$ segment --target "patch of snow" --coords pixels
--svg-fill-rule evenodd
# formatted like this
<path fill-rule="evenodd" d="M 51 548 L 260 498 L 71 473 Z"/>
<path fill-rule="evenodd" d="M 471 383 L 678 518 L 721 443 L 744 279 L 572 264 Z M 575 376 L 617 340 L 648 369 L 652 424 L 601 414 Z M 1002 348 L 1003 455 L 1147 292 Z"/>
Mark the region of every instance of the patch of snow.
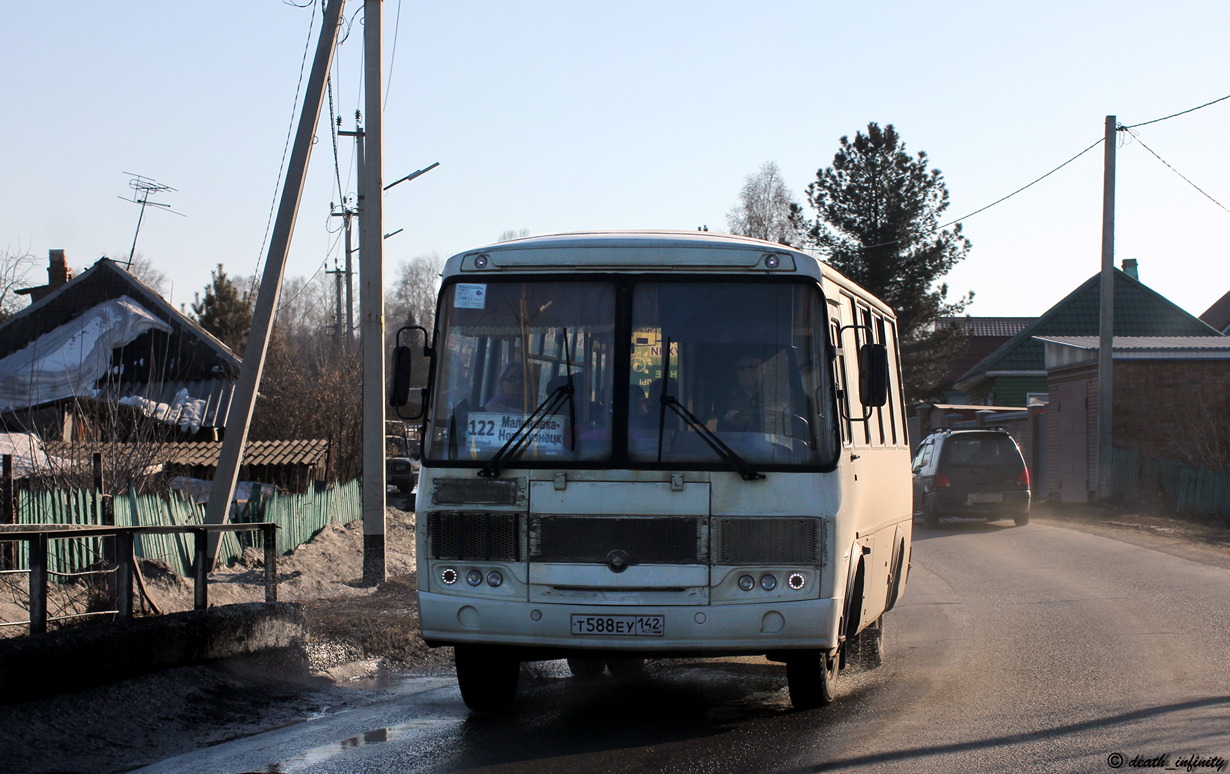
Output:
<path fill-rule="evenodd" d="M 187 433 L 195 433 L 199 431 L 204 421 L 207 404 L 205 399 L 191 398 L 187 388 L 180 389 L 170 404 L 157 402 L 138 395 L 127 396 L 118 400 L 118 404 L 132 406 L 146 415 L 164 423 L 177 425 L 179 429 Z"/>

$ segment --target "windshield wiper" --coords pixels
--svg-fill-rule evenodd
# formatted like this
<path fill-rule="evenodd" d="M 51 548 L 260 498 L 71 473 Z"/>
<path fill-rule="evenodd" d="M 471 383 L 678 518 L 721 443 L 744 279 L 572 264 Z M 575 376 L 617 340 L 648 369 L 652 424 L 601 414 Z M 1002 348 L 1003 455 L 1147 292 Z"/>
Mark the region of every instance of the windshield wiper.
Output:
<path fill-rule="evenodd" d="M 533 432 L 545 418 L 557 413 L 564 399 L 569 400 L 569 451 L 574 451 L 576 447 L 576 417 L 575 384 L 572 370 L 567 328 L 561 328 L 566 370 L 566 383 L 557 387 L 539 404 L 525 421 L 483 467 L 478 475 L 484 477 L 494 477 L 499 475 L 501 467 L 514 461 L 527 447 Z"/>
<path fill-rule="evenodd" d="M 749 481 L 766 479 L 765 475 L 755 470 L 736 452 L 702 422 L 673 396 L 664 393 L 661 399 L 664 408 L 669 407 L 692 429 L 699 435 L 713 451 L 739 473 L 743 479 Z"/>
<path fill-rule="evenodd" d="M 482 477 L 498 477 L 501 468 L 512 462 L 527 448 L 533 432 L 546 418 L 556 413 L 565 399 L 572 400 L 573 388 L 572 383 L 566 383 L 555 388 L 534 410 L 508 440 L 485 464 L 478 474 Z"/>
<path fill-rule="evenodd" d="M 702 422 L 674 396 L 669 394 L 669 375 L 671 340 L 668 336 L 664 341 L 663 352 L 663 375 L 661 379 L 658 449 L 658 462 L 662 462 L 662 457 L 666 409 L 669 408 L 700 436 L 711 449 L 747 481 L 766 479 L 765 475 L 755 470 L 736 452 Z"/>

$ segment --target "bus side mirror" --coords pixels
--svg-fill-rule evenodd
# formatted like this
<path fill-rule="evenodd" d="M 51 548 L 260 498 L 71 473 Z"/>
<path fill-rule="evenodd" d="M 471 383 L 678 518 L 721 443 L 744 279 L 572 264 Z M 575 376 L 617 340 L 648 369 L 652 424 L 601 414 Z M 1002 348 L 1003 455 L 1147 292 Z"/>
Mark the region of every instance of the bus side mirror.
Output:
<path fill-rule="evenodd" d="M 407 346 L 396 346 L 393 353 L 393 371 L 392 390 L 388 405 L 397 408 L 402 408 L 410 402 L 410 385 L 413 361 L 412 349 Z"/>
<path fill-rule="evenodd" d="M 427 388 L 421 388 L 416 390 L 411 387 L 414 359 L 412 348 L 400 343 L 402 333 L 414 330 L 420 331 L 426 341 L 427 331 L 420 326 L 405 326 L 397 332 L 398 343 L 393 352 L 392 380 L 391 391 L 388 401 L 390 406 L 396 409 L 397 416 L 403 419 L 418 419 L 422 417 L 427 403 Z M 431 357 L 433 353 L 430 347 L 423 346 L 422 350 L 424 357 Z"/>
<path fill-rule="evenodd" d="M 866 407 L 882 407 L 887 403 L 889 384 L 888 352 L 885 345 L 869 343 L 861 346 L 858 353 L 860 401 Z"/>

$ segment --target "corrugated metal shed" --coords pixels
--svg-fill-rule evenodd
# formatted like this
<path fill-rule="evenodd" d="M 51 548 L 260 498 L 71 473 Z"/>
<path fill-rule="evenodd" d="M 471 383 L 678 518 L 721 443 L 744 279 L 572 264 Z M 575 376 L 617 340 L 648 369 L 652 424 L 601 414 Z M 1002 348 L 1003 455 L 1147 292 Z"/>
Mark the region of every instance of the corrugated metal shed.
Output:
<path fill-rule="evenodd" d="M 1143 337 L 1115 336 L 1113 342 L 1114 360 L 1219 360 L 1230 359 L 1230 336 L 1174 337 L 1150 336 Z M 1039 337 L 1037 339 L 1045 345 L 1046 365 L 1048 369 L 1096 360 L 1100 345 L 1099 337 L 1092 336 L 1060 337 Z"/>
<path fill-rule="evenodd" d="M 153 444 L 57 442 L 44 444 L 48 456 L 85 462 L 92 459 L 94 453 L 121 460 L 140 459 L 146 464 L 163 465 L 169 474 L 201 479 L 212 479 L 220 455 L 222 443 L 218 441 Z M 293 440 L 247 441 L 240 473 L 243 479 L 278 485 L 292 491 L 305 491 L 311 482 L 326 479 L 329 460 L 330 444 L 327 439 L 299 439 Z"/>
<path fill-rule="evenodd" d="M 274 441 L 248 441 L 245 445 L 243 461 L 245 465 L 260 466 L 283 465 L 323 465 L 329 450 L 329 441 L 324 439 L 301 439 Z M 217 465 L 221 449 L 222 442 L 190 442 L 166 445 L 171 449 L 170 462 L 174 464 L 212 467 Z"/>

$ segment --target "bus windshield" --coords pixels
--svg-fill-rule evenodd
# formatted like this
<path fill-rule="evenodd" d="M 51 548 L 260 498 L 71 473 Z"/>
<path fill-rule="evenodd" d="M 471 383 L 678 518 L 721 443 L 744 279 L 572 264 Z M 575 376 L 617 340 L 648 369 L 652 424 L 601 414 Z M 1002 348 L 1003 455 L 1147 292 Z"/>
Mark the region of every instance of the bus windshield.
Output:
<path fill-rule="evenodd" d="M 424 454 L 432 460 L 481 463 L 513 453 L 519 464 L 649 468 L 730 469 L 734 465 L 763 468 L 831 466 L 837 451 L 831 376 L 824 343 L 824 300 L 818 287 L 812 282 L 767 282 L 630 277 L 602 279 L 461 282 L 445 286 L 440 303 L 436 375 Z"/>

